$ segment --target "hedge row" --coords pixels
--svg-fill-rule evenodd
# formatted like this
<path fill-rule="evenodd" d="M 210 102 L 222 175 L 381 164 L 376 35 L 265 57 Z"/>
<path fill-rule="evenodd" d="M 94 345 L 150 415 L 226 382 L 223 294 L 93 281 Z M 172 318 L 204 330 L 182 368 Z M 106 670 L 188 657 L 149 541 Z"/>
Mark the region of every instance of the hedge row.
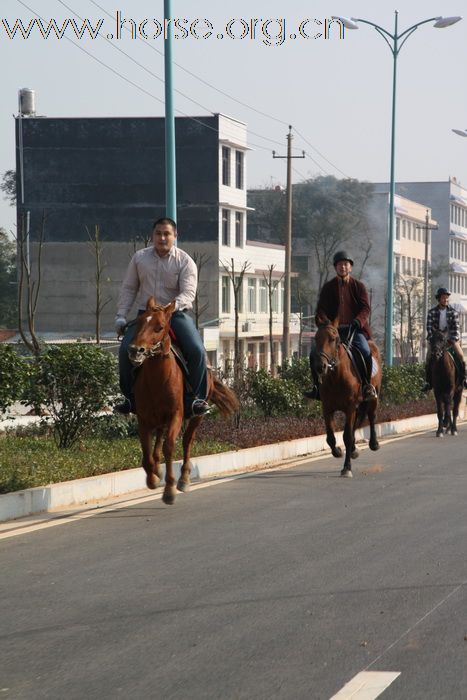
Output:
<path fill-rule="evenodd" d="M 59 447 L 71 447 L 83 434 L 91 432 L 95 413 L 110 402 L 118 391 L 118 374 L 115 356 L 97 346 L 75 344 L 49 348 L 37 358 L 21 358 L 10 345 L 0 345 L 0 413 L 7 411 L 16 400 L 37 408 L 45 407 L 51 416 L 55 440 Z M 274 377 L 264 369 L 245 371 L 234 387 L 241 401 L 242 415 L 317 417 L 322 413 L 319 402 L 305 400 L 301 392 L 309 385 L 310 377 L 308 359 L 300 359 L 281 366 L 278 377 Z M 423 398 L 420 388 L 423 382 L 423 365 L 405 365 L 397 367 L 383 367 L 382 402 L 387 405 L 395 405 Z"/>

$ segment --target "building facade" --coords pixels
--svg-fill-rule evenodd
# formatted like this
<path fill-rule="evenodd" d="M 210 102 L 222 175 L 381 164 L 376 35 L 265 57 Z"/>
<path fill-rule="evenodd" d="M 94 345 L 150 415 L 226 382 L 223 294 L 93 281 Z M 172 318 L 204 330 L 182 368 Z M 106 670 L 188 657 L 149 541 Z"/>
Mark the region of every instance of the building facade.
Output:
<path fill-rule="evenodd" d="M 99 290 L 101 302 L 100 320 L 103 334 L 112 335 L 116 301 L 129 259 L 137 249 L 149 245 L 153 221 L 165 214 L 164 118 L 125 118 L 57 119 L 30 117 L 16 119 L 18 209 L 18 230 L 27 235 L 27 253 L 33 277 L 37 283 L 39 254 L 42 237 L 41 269 L 36 326 L 38 334 L 93 335 L 96 319 L 96 295 Z M 178 245 L 193 256 L 199 267 L 199 288 L 194 311 L 213 365 L 230 366 L 233 358 L 234 317 L 233 288 L 229 274 L 245 268 L 239 313 L 241 350 L 250 365 L 269 366 L 269 299 L 265 293 L 266 276 L 269 266 L 274 266 L 273 278 L 277 283 L 272 300 L 273 340 L 276 363 L 281 359 L 279 346 L 282 335 L 282 281 L 285 261 L 284 246 L 256 244 L 246 239 L 247 209 L 246 197 L 248 144 L 246 124 L 218 113 L 212 117 L 176 118 L 178 230 Z M 100 282 L 97 290 L 96 275 L 100 264 Z M 96 252 L 96 231 L 99 237 L 99 257 Z"/>
<path fill-rule="evenodd" d="M 431 286 L 429 297 L 429 307 L 435 304 L 434 294 L 437 287 L 442 286 L 450 287 L 451 295 L 450 302 L 458 310 L 461 323 L 463 346 L 467 345 L 467 189 L 453 176 L 447 180 L 435 182 L 401 182 L 396 184 L 396 190 L 398 194 L 426 204 L 430 209 L 438 227 L 432 234 L 432 260 L 430 280 Z"/>

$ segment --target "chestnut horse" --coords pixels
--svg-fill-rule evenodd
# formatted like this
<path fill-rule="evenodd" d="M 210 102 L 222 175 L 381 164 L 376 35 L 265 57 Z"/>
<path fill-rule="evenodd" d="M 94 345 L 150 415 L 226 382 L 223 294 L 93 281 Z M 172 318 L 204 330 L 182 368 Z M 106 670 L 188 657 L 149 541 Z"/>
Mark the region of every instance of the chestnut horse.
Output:
<path fill-rule="evenodd" d="M 169 505 L 174 503 L 177 489 L 184 492 L 189 491 L 191 466 L 190 452 L 196 431 L 204 416 L 190 417 L 183 436 L 183 461 L 180 478 L 176 484 L 173 467 L 173 451 L 184 420 L 184 375 L 171 349 L 171 339 L 169 333 L 171 316 L 175 309 L 175 301 L 165 306 L 158 305 L 153 297 L 149 297 L 145 312 L 138 317 L 136 335 L 128 350 L 131 362 L 138 370 L 134 388 L 134 392 L 139 434 L 143 454 L 142 465 L 146 472 L 146 482 L 149 489 L 156 489 L 162 478 L 161 461 L 161 447 L 164 455 L 166 471 L 162 501 Z M 209 371 L 208 376 L 208 397 L 219 409 L 222 415 L 228 415 L 238 410 L 238 401 L 233 391 L 221 382 Z M 153 432 L 156 436 L 153 448 Z"/>
<path fill-rule="evenodd" d="M 345 461 L 340 475 L 344 477 L 352 477 L 351 458 L 357 458 L 359 454 L 355 444 L 355 430 L 368 416 L 370 427 L 369 448 L 378 451 L 379 445 L 375 430 L 375 418 L 378 402 L 378 397 L 367 401 L 362 401 L 361 384 L 351 360 L 340 338 L 338 330 L 338 318 L 331 322 L 326 318 L 318 319 L 318 329 L 315 336 L 316 348 L 314 358 L 314 368 L 319 378 L 323 415 L 326 426 L 327 441 L 334 457 L 339 458 L 343 455 L 341 448 L 336 446 L 334 413 L 339 410 L 345 414 L 344 440 L 345 450 Z M 378 367 L 377 371 L 371 380 L 379 395 L 382 376 L 381 361 L 378 348 L 373 341 L 369 341 L 370 349 Z"/>
<path fill-rule="evenodd" d="M 462 381 L 458 381 L 455 362 L 449 350 L 449 344 L 443 332 L 435 331 L 430 341 L 431 349 L 431 373 L 432 384 L 437 406 L 438 426 L 436 437 L 444 437 L 444 432 L 450 431 L 452 435 L 457 435 L 457 420 L 463 388 Z"/>

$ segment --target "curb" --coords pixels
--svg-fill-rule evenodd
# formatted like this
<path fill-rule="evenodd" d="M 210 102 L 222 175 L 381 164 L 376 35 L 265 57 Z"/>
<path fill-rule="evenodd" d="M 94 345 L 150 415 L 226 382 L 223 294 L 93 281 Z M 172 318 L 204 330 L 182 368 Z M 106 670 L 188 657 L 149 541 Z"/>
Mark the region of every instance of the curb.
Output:
<path fill-rule="evenodd" d="M 145 474 L 142 468 L 138 468 L 23 490 L 6 494 L 0 495 L 0 522 L 88 503 L 115 497 L 146 489 Z M 205 479 L 259 469 L 278 464 L 284 460 L 318 454 L 329 449 L 324 434 L 312 437 L 305 438 L 228 452 L 192 458 L 192 479 Z M 436 413 L 375 425 L 378 438 L 414 433 L 436 427 L 437 423 Z M 360 441 L 369 439 L 369 427 L 355 431 L 356 440 Z M 175 464 L 176 477 L 179 477 L 181 462 Z M 337 441 L 342 443 L 342 431 L 336 434 Z"/>

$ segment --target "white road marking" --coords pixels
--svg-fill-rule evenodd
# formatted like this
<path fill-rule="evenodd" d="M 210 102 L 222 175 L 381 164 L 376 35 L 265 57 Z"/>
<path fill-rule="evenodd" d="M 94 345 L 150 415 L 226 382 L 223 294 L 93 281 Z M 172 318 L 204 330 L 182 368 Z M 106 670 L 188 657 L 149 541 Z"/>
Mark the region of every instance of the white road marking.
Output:
<path fill-rule="evenodd" d="M 350 681 L 336 694 L 329 700 L 373 700 L 382 694 L 387 688 L 400 674 L 400 672 L 364 672 L 359 673 Z"/>

